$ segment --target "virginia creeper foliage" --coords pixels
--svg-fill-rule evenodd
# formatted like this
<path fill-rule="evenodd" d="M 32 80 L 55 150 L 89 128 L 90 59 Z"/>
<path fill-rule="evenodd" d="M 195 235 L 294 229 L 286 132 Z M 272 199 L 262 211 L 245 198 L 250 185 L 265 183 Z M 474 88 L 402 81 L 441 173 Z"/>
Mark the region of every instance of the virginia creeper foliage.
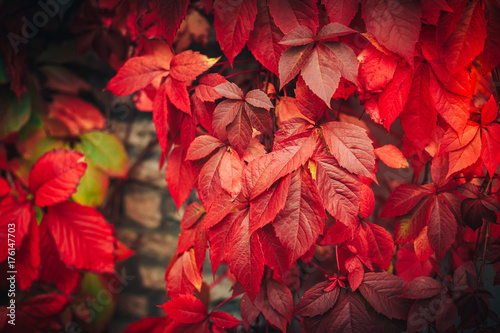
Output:
<path fill-rule="evenodd" d="M 160 168 L 165 164 L 168 188 L 178 208 L 185 206 L 177 252 L 166 269 L 166 302 L 161 306 L 167 317 L 147 318 L 129 326 L 125 332 L 236 332 L 239 326 L 250 332 L 313 332 L 430 331 L 443 332 L 479 328 L 492 331 L 500 326 L 493 295 L 500 280 L 498 250 L 500 231 L 497 225 L 499 204 L 500 125 L 498 121 L 500 42 L 500 4 L 493 0 L 247 0 L 227 1 L 128 0 L 84 3 L 84 8 L 92 10 L 93 47 L 117 72 L 106 89 L 119 96 L 132 95 L 138 109 L 151 112 L 162 153 Z M 2 199 L 3 216 L 17 216 L 26 247 L 42 241 L 35 229 L 52 236 L 41 250 L 57 248 L 61 267 L 107 272 L 113 267 L 113 231 L 95 210 L 68 200 L 87 165 L 80 154 L 59 149 L 41 157 L 33 167 L 27 184 L 30 196 L 17 184 L 19 197 Z M 208 282 L 203 280 L 204 261 L 211 262 L 212 275 L 233 280 L 232 299 L 238 297 L 241 311 L 235 316 L 210 307 Z M 218 48 L 205 53 L 205 41 L 194 32 L 190 43 L 181 38 L 192 14 L 212 21 Z M 122 37 L 127 56 L 101 45 L 113 33 Z M 89 43 L 88 21 L 75 22 L 75 35 Z M 32 215 L 34 205 L 45 210 L 39 227 Z M 20 285 L 28 286 L 43 271 L 27 275 Z M 45 259 L 31 251 L 27 266 Z M 194 189 L 197 202 L 184 204 Z M 11 81 L 11 88 L 21 98 L 20 88 Z M 48 165 L 60 168 L 56 173 L 46 171 Z M 78 236 L 81 242 L 67 242 L 66 238 Z M 54 97 L 54 103 L 65 103 L 67 99 Z M 2 189 L 10 185 L 0 178 Z M 99 229 L 99 240 L 92 238 Z"/>

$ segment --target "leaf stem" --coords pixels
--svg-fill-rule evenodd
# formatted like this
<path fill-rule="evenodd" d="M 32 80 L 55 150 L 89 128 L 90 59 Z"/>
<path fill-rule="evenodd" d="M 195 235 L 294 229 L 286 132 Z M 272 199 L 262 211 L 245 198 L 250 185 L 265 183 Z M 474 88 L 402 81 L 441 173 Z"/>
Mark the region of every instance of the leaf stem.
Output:
<path fill-rule="evenodd" d="M 323 268 L 316 264 L 312 261 L 311 260 L 310 264 L 319 269 L 324 273 L 326 274 L 330 274 L 330 272 L 329 272 Z"/>
<path fill-rule="evenodd" d="M 224 304 L 233 299 L 234 299 L 234 298 L 239 296 L 239 294 L 235 294 L 237 295 L 233 295 L 220 303 L 210 312 L 213 312 L 215 311 Z"/>

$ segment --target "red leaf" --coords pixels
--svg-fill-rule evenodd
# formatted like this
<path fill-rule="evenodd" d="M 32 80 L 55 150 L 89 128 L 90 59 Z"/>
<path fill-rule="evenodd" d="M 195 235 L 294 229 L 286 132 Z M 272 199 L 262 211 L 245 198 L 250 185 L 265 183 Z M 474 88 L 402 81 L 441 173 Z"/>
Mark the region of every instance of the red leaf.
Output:
<path fill-rule="evenodd" d="M 279 66 L 280 89 L 281 89 L 298 74 L 311 53 L 313 45 L 308 43 L 307 45 L 293 46 L 287 49 L 283 52 L 279 61 Z"/>
<path fill-rule="evenodd" d="M 245 96 L 245 101 L 251 105 L 252 106 L 259 108 L 274 108 L 274 106 L 270 100 L 266 93 L 261 90 L 257 89 L 256 89 L 249 91 Z"/>
<path fill-rule="evenodd" d="M 290 254 L 290 265 L 307 252 L 314 243 L 318 237 L 323 231 L 325 215 L 323 207 L 321 203 L 318 191 L 310 176 L 305 170 L 300 170 L 292 174 L 290 186 L 287 200 L 283 209 L 277 216 L 273 224 L 278 238 Z"/>
<path fill-rule="evenodd" d="M 453 299 L 449 296 L 445 294 L 444 298 L 440 304 L 439 308 L 436 312 L 436 329 L 441 332 L 444 332 L 453 327 L 458 316 L 458 310 Z"/>
<path fill-rule="evenodd" d="M 230 328 L 237 326 L 242 322 L 233 316 L 225 312 L 219 311 L 214 311 L 216 312 L 211 312 L 210 317 L 210 318 L 215 325 L 216 326 L 223 329 Z"/>
<path fill-rule="evenodd" d="M 500 26 L 499 21 L 494 18 L 499 17 L 500 13 L 500 8 L 492 2 L 487 1 L 485 2 L 486 8 L 486 19 L 487 23 L 486 28 L 486 38 L 483 51 L 480 55 L 479 58 L 481 65 L 481 69 L 483 73 L 488 73 L 497 66 L 500 62 L 500 50 L 497 46 L 500 42 Z"/>
<path fill-rule="evenodd" d="M 373 329 L 373 321 L 358 295 L 348 291 L 331 310 L 324 315 L 315 317 L 305 320 L 305 324 L 307 331 L 328 332 L 349 332 L 356 333 L 371 332 Z"/>
<path fill-rule="evenodd" d="M 387 54 L 381 51 L 371 44 L 368 44 L 361 52 L 358 56 L 359 63 L 360 61 L 358 80 L 365 90 L 369 92 L 378 92 L 384 89 L 393 78 L 395 76 L 395 72 L 398 65 L 396 56 L 392 54 Z M 409 72 L 410 70 L 409 66 L 399 66 L 402 68 L 406 68 Z"/>
<path fill-rule="evenodd" d="M 317 34 L 317 40 L 321 42 L 336 41 L 339 37 L 351 34 L 356 33 L 356 31 L 344 25 L 334 22 L 336 23 L 330 23 L 322 27 L 320 31 Z M 356 75 L 357 73 L 353 74 Z"/>
<path fill-rule="evenodd" d="M 428 229 L 428 236 L 430 244 L 436 254 L 437 258 L 440 259 L 444 256 L 446 252 L 455 240 L 455 237 L 457 229 L 457 223 L 453 214 L 447 206 L 436 197 L 434 205 L 430 213 Z"/>
<path fill-rule="evenodd" d="M 166 169 L 166 179 L 170 193 L 176 204 L 177 208 L 179 208 L 189 196 L 196 183 L 196 171 L 193 162 L 185 159 L 186 153 L 182 146 L 176 144 L 169 157 Z"/>
<path fill-rule="evenodd" d="M 377 312 L 382 313 L 390 319 L 396 318 L 405 320 L 409 311 L 407 304 L 399 297 L 406 286 L 405 280 L 388 273 L 375 273 L 369 272 L 364 274 L 363 282 L 359 288 L 360 291 L 363 296 Z"/>
<path fill-rule="evenodd" d="M 220 172 L 221 186 L 226 191 L 234 198 L 240 193 L 241 189 L 242 173 L 244 166 L 244 162 L 240 158 L 236 152 L 232 150 L 226 150 L 221 160 L 219 172 Z"/>
<path fill-rule="evenodd" d="M 272 126 L 273 122 L 268 110 L 269 109 L 254 107 L 247 103 L 244 108 L 250 120 L 251 126 L 256 129 L 263 134 L 267 134 L 267 135 L 271 136 L 273 131 Z"/>
<path fill-rule="evenodd" d="M 218 93 L 216 92 L 214 88 L 219 85 L 227 82 L 225 78 L 219 74 L 215 73 L 211 73 L 205 75 L 200 78 L 198 87 L 196 85 L 195 92 L 196 96 L 203 102 L 213 102 L 217 99 L 223 97 Z"/>
<path fill-rule="evenodd" d="M 141 319 L 138 321 L 131 324 L 127 326 L 123 333 L 140 333 L 144 332 L 157 333 L 163 333 L 166 327 L 171 319 L 166 317 L 147 317 Z"/>
<path fill-rule="evenodd" d="M 359 0 L 321 0 L 321 3 L 325 6 L 327 14 L 329 17 L 331 22 L 337 22 L 346 26 L 348 26 L 352 20 L 355 16 L 358 10 Z"/>
<path fill-rule="evenodd" d="M 352 238 L 352 232 L 345 224 L 337 221 L 334 225 L 329 228 L 321 243 L 323 245 L 329 245 L 340 244 Z"/>
<path fill-rule="evenodd" d="M 296 98 L 295 103 L 297 107 L 303 115 L 314 122 L 317 122 L 323 115 L 327 109 L 327 105 L 317 96 L 308 88 L 301 76 L 299 76 L 296 85 L 295 94 Z"/>
<path fill-rule="evenodd" d="M 396 244 L 397 242 L 399 244 L 411 241 L 417 237 L 421 231 L 424 226 L 428 223 L 429 219 L 430 212 L 432 208 L 434 201 L 432 197 L 427 197 L 422 200 L 407 214 L 402 216 L 397 219 L 394 232 Z"/>
<path fill-rule="evenodd" d="M 216 0 L 213 5 L 215 17 L 215 27 L 217 39 L 224 53 L 231 64 L 234 59 L 240 52 L 249 38 L 257 13 L 257 9 L 256 0 L 239 0 L 235 1 L 223 0 Z"/>
<path fill-rule="evenodd" d="M 52 96 L 52 101 L 48 108 L 48 119 L 45 120 L 45 125 L 50 134 L 54 136 L 77 136 L 85 132 L 96 129 L 102 129 L 106 126 L 106 122 L 100 110 L 96 108 L 93 104 L 86 102 L 79 98 L 68 95 L 57 94 Z M 61 123 L 65 125 L 61 128 Z"/>
<path fill-rule="evenodd" d="M 302 133 L 292 136 L 274 145 L 273 149 L 275 149 L 274 156 L 275 157 L 273 166 L 275 175 L 273 182 L 278 179 L 294 171 L 304 164 L 314 153 L 319 143 L 319 139 L 316 131 L 307 131 Z"/>
<path fill-rule="evenodd" d="M 439 188 L 446 184 L 448 179 L 447 175 L 449 167 L 449 162 L 447 154 L 441 154 L 443 155 L 435 156 L 432 160 L 431 171 L 432 179 L 436 187 Z"/>
<path fill-rule="evenodd" d="M 447 67 L 453 73 L 459 69 L 470 64 L 483 49 L 484 44 L 486 37 L 486 22 L 482 8 L 482 2 L 476 0 L 467 6 L 450 36 L 443 45 L 444 57 L 446 61 Z"/>
<path fill-rule="evenodd" d="M 251 324 L 256 320 L 259 315 L 261 311 L 261 310 L 256 307 L 250 299 L 247 294 L 244 294 L 241 300 L 240 308 L 243 324 L 246 330 L 248 330 Z"/>
<path fill-rule="evenodd" d="M 2 240 L 0 249 L 3 251 L 0 254 L 0 262 L 6 260 L 9 252 L 8 241 L 8 234 L 9 224 L 15 222 L 16 226 L 14 236 L 16 240 L 15 246 L 18 250 L 22 245 L 24 238 L 28 235 L 30 228 L 31 220 L 35 219 L 34 211 L 30 202 L 9 202 L 8 200 L 14 198 L 10 197 L 6 197 L 0 203 L 0 239 Z"/>
<path fill-rule="evenodd" d="M 22 312 L 30 318 L 28 319 L 36 318 L 40 318 L 49 317 L 55 315 L 59 313 L 65 308 L 68 303 L 68 298 L 64 295 L 59 294 L 55 293 L 48 293 L 35 296 L 23 302 L 20 307 Z"/>
<path fill-rule="evenodd" d="M 401 114 L 401 121 L 405 134 L 420 155 L 423 150 L 431 140 L 432 133 L 436 127 L 437 117 L 432 101 L 429 84 L 430 76 L 428 67 L 422 64 L 414 75 L 407 102 Z"/>
<path fill-rule="evenodd" d="M 328 105 L 329 105 L 332 97 L 336 90 L 337 90 L 341 75 L 337 68 L 332 66 L 332 60 L 329 53 L 327 52 L 325 47 L 318 46 L 311 52 L 304 64 L 301 73 L 303 79 L 310 89 Z"/>
<path fill-rule="evenodd" d="M 193 202 L 186 208 L 183 215 L 181 220 L 181 224 L 180 224 L 182 229 L 187 229 L 193 227 L 195 224 L 202 216 L 205 212 L 205 211 L 202 205 L 196 202 Z"/>
<path fill-rule="evenodd" d="M 198 194 L 203 205 L 207 211 L 209 211 L 213 203 L 217 198 L 219 194 L 222 190 L 219 171 L 219 166 L 223 155 L 223 151 L 221 150 L 214 155 L 205 163 L 200 172 L 198 179 L 197 186 L 198 190 Z"/>
<path fill-rule="evenodd" d="M 139 90 L 143 89 L 154 80 L 166 74 L 170 67 L 170 59 L 161 58 L 157 58 L 153 56 L 131 57 L 120 69 L 116 75 L 110 80 L 106 88 L 117 95 L 124 96 L 129 95 Z"/>
<path fill-rule="evenodd" d="M 414 242 L 414 247 L 416 256 L 418 257 L 419 261 L 423 263 L 427 261 L 434 252 L 430 244 L 428 237 L 428 226 L 425 226 L 417 237 Z"/>
<path fill-rule="evenodd" d="M 169 116 L 169 113 L 175 112 L 177 111 L 171 102 L 167 99 L 167 85 L 162 84 L 157 91 L 155 97 L 153 101 L 153 121 L 161 149 L 168 154 L 167 148 L 168 144 L 168 129 L 167 120 Z"/>
<path fill-rule="evenodd" d="M 266 191 L 251 201 L 250 202 L 250 234 L 263 227 L 274 220 L 276 216 L 285 206 L 286 201 L 290 185 L 290 176 L 286 176 L 278 181 Z"/>
<path fill-rule="evenodd" d="M 479 126 L 476 122 L 469 121 L 466 126 L 464 130 L 463 134 L 460 138 L 454 130 L 450 129 L 445 132 L 440 143 L 440 150 L 439 154 L 458 150 L 464 147 L 470 143 L 476 136 L 476 135 L 479 130 Z"/>
<path fill-rule="evenodd" d="M 489 99 L 485 105 L 483 107 L 481 111 L 481 125 L 485 126 L 492 122 L 496 120 L 498 115 L 498 107 L 493 95 L 491 95 Z"/>
<path fill-rule="evenodd" d="M 214 90 L 220 95 L 229 99 L 242 100 L 244 99 L 244 93 L 239 86 L 232 82 L 225 82 L 214 87 Z"/>
<path fill-rule="evenodd" d="M 214 111 L 213 118 L 213 127 L 215 134 L 221 139 L 225 139 L 226 135 L 226 127 L 231 123 L 232 123 L 238 114 L 243 108 L 245 102 L 238 100 L 226 100 L 219 103 L 216 107 Z"/>
<path fill-rule="evenodd" d="M 40 251 L 39 228 L 36 219 L 32 217 L 29 228 L 29 232 L 24 239 L 21 246 L 15 256 L 16 262 L 16 268 L 24 273 L 18 276 L 17 279 L 20 289 L 24 290 L 28 289 L 39 276 L 40 260 Z"/>
<path fill-rule="evenodd" d="M 493 176 L 497 169 L 500 162 L 500 143 L 495 140 L 492 136 L 487 130 L 483 130 L 481 138 L 481 156 L 485 166 L 490 176 Z"/>
<path fill-rule="evenodd" d="M 406 105 L 412 84 L 412 80 L 413 72 L 409 65 L 403 64 L 397 67 L 392 80 L 380 95 L 378 104 L 380 111 L 380 121 L 388 131 L 392 124 L 401 113 Z M 375 121 L 380 122 L 375 119 Z"/>
<path fill-rule="evenodd" d="M 358 178 L 341 168 L 333 157 L 324 156 L 320 157 L 315 157 L 316 167 L 316 183 L 324 206 L 329 213 L 336 218 L 350 227 L 355 227 L 357 224 L 357 216 L 359 209 L 361 193 L 360 188 L 361 184 Z"/>
<path fill-rule="evenodd" d="M 75 191 L 80 179 L 83 175 L 87 166 L 83 154 L 77 152 L 65 150 L 55 150 L 47 153 L 38 160 L 31 171 L 29 177 L 29 185 L 30 191 L 35 197 L 35 204 L 40 207 L 51 205 L 62 202 L 68 199 Z"/>
<path fill-rule="evenodd" d="M 414 279 L 408 283 L 403 292 L 401 296 L 406 298 L 415 299 L 423 299 L 432 297 L 437 295 L 447 288 L 440 282 L 432 278 L 424 276 L 422 276 Z"/>
<path fill-rule="evenodd" d="M 443 84 L 439 82 L 435 76 L 431 74 L 430 79 L 430 90 L 435 107 L 437 111 L 458 134 L 460 138 L 467 124 L 469 117 L 470 100 L 468 98 L 454 94 L 448 91 Z"/>
<path fill-rule="evenodd" d="M 315 32 L 319 24 L 318 15 L 318 11 L 315 0 L 268 0 L 268 4 L 271 15 L 279 28 L 286 34 L 292 30 L 300 26 L 304 26 Z"/>
<path fill-rule="evenodd" d="M 212 59 L 208 57 L 197 52 L 195 52 L 188 50 L 174 56 L 171 61 L 170 66 L 170 76 L 174 79 L 179 81 L 188 83 L 207 70 L 211 67 L 216 63 L 218 59 Z"/>
<path fill-rule="evenodd" d="M 314 43 L 315 37 L 314 33 L 308 28 L 304 26 L 299 26 L 288 32 L 284 37 L 283 37 L 279 43 L 282 45 L 293 46 L 308 45 L 306 44 Z"/>
<path fill-rule="evenodd" d="M 426 196 L 430 195 L 432 193 L 428 187 L 424 187 L 412 184 L 403 184 L 394 189 L 387 200 L 384 208 L 381 215 L 383 217 L 394 217 L 403 215 L 407 213 L 420 202 L 420 200 Z"/>
<path fill-rule="evenodd" d="M 46 223 L 52 235 L 56 245 L 60 253 L 62 261 L 67 265 L 79 269 L 84 269 L 102 272 L 112 272 L 114 268 L 114 244 L 113 227 L 105 221 L 104 217 L 93 208 L 81 205 L 75 202 L 66 202 L 48 207 L 47 214 L 44 215 L 42 223 Z"/>
<path fill-rule="evenodd" d="M 368 185 L 364 184 L 362 184 L 361 189 L 361 196 L 360 209 L 359 213 L 365 218 L 368 218 L 372 213 L 374 209 L 375 203 L 375 199 L 373 191 Z"/>
<path fill-rule="evenodd" d="M 378 158 L 384 162 L 388 166 L 392 168 L 408 168 L 409 165 L 406 159 L 398 148 L 390 144 L 374 149 L 374 151 Z"/>
<path fill-rule="evenodd" d="M 203 228 L 208 229 L 220 222 L 223 218 L 227 216 L 238 204 L 238 202 L 234 200 L 227 192 L 221 191 L 219 196 L 211 207 L 203 221 Z"/>
<path fill-rule="evenodd" d="M 272 279 L 268 279 L 266 285 L 267 297 L 269 302 L 272 307 L 284 317 L 287 321 L 291 320 L 293 309 L 293 305 L 294 303 L 292 294 L 289 288 L 277 281 Z"/>
<path fill-rule="evenodd" d="M 324 290 L 326 286 L 330 283 L 330 281 L 326 281 L 317 284 L 305 292 L 304 296 L 301 298 L 295 307 L 294 311 L 294 315 L 297 315 L 309 317 L 314 317 L 323 314 L 332 308 L 338 300 L 340 292 L 340 288 L 336 288 L 331 291 L 325 292 Z"/>
<path fill-rule="evenodd" d="M 367 31 L 376 37 L 378 42 L 389 50 L 398 54 L 406 60 L 409 64 L 413 64 L 414 49 L 419 36 L 420 28 L 421 9 L 420 4 L 414 1 L 400 1 L 396 4 L 388 0 L 368 0 L 364 3 L 363 10 L 363 16 L 366 23 Z"/>
<path fill-rule="evenodd" d="M 478 130 L 473 138 L 470 142 L 459 149 L 449 153 L 449 169 L 447 177 L 449 177 L 454 173 L 459 171 L 475 163 L 478 159 L 480 155 L 481 151 L 481 142 L 480 131 Z"/>
<path fill-rule="evenodd" d="M 197 265 L 193 249 L 182 253 L 171 260 L 165 274 L 165 278 L 167 290 L 167 294 L 172 297 L 177 297 L 184 294 L 193 294 L 194 289 L 201 290 L 202 282 L 203 282 L 202 277 Z M 206 309 L 205 314 L 206 316 Z"/>
<path fill-rule="evenodd" d="M 375 155 L 372 146 L 372 142 L 369 138 L 364 129 L 352 124 L 341 122 L 330 122 L 322 125 L 324 138 L 332 154 L 342 167 L 355 174 L 370 178 L 377 182 L 375 174 Z"/>
<path fill-rule="evenodd" d="M 0 197 L 7 195 L 11 190 L 10 184 L 4 178 L 0 177 Z"/>
<path fill-rule="evenodd" d="M 241 220 L 245 218 L 245 211 L 240 211 L 231 212 L 221 219 L 220 223 L 216 223 L 209 231 L 210 253 L 210 259 L 212 266 L 212 271 L 214 275 L 221 262 L 224 260 L 227 254 L 227 244 L 229 240 L 232 235 L 228 233 L 232 225 L 236 223 L 241 224 Z"/>
<path fill-rule="evenodd" d="M 227 127 L 227 131 L 228 139 L 232 147 L 237 151 L 240 156 L 243 156 L 246 149 L 252 137 L 252 129 L 249 116 L 246 111 L 242 108 L 240 108 L 233 121 Z"/>
<path fill-rule="evenodd" d="M 257 234 L 250 235 L 249 230 L 249 217 L 248 212 L 245 212 L 242 219 L 237 219 L 231 226 L 228 232 L 228 237 L 225 249 L 226 253 L 226 260 L 232 272 L 243 287 L 252 300 L 257 295 L 264 270 L 264 259 L 261 244 Z"/>
<path fill-rule="evenodd" d="M 179 323 L 186 323 L 184 324 L 196 323 L 204 320 L 207 316 L 207 309 L 205 305 L 198 299 L 192 295 L 181 295 L 160 306 L 165 312 L 165 313 L 175 321 Z"/>
<path fill-rule="evenodd" d="M 257 0 L 257 15 L 253 29 L 250 35 L 250 40 L 246 43 L 249 49 L 257 60 L 265 67 L 272 72 L 278 75 L 278 65 L 281 55 L 285 48 L 284 46 L 279 44 L 279 42 L 282 38 L 283 34 L 270 15 L 266 0 Z"/>
<path fill-rule="evenodd" d="M 451 12 L 453 11 L 448 5 L 445 0 L 422 0 L 422 22 L 426 24 L 436 25 L 438 21 L 441 11 Z"/>
<path fill-rule="evenodd" d="M 192 160 L 196 160 L 201 159 L 209 155 L 217 149 L 223 146 L 223 142 L 216 138 L 212 136 L 208 135 L 203 135 L 196 137 L 194 141 L 190 145 L 187 154 L 186 159 Z"/>
<path fill-rule="evenodd" d="M 67 267 L 66 264 L 61 261 L 61 256 L 48 227 L 45 223 L 40 226 L 40 249 L 41 267 L 39 277 L 40 280 L 48 283 L 52 283 L 65 294 L 70 294 L 76 287 L 80 279 L 80 272 Z M 61 280 L 61 276 L 66 277 Z"/>
<path fill-rule="evenodd" d="M 431 274 L 433 267 L 432 263 L 428 261 L 421 263 L 415 254 L 413 246 L 409 245 L 404 245 L 399 247 L 396 256 L 396 263 L 395 267 L 399 277 L 404 278 L 407 282 L 411 281 L 417 277 L 422 276 L 427 276 Z"/>
<path fill-rule="evenodd" d="M 352 291 L 356 291 L 356 290 L 361 284 L 363 279 L 364 273 L 364 269 L 362 263 L 358 257 L 359 256 L 352 256 L 345 261 L 344 266 L 348 273 L 348 280 Z"/>
<path fill-rule="evenodd" d="M 175 322 L 175 321 L 170 323 L 165 329 L 162 333 L 175 333 L 179 332 L 194 333 L 204 333 L 208 331 L 208 321 L 205 320 L 200 322 L 189 324 L 184 324 Z M 214 327 L 214 332 L 220 333 L 216 331 L 216 327 Z"/>
<path fill-rule="evenodd" d="M 157 13 L 161 20 L 162 25 L 164 30 L 164 36 L 167 42 L 171 45 L 174 39 L 176 32 L 180 25 L 182 20 L 186 14 L 189 2 L 188 0 L 166 0 L 168 1 L 160 0 L 156 0 L 157 4 Z"/>
<path fill-rule="evenodd" d="M 336 42 L 322 42 L 315 48 L 305 63 L 302 70 L 301 75 L 313 92 L 329 105 L 330 100 L 337 89 L 339 81 L 336 77 L 340 75 L 349 81 L 356 83 L 357 81 L 358 65 L 354 51 L 349 47 L 344 44 Z M 317 73 L 322 73 L 321 81 L 318 81 Z M 327 78 L 329 74 L 332 78 Z M 314 75 L 316 70 L 316 77 Z M 323 72 L 325 76 L 323 78 Z"/>
<path fill-rule="evenodd" d="M 276 236 L 274 229 L 271 225 L 268 225 L 263 228 L 257 230 L 262 247 L 263 252 L 264 256 L 265 265 L 271 268 L 276 273 L 279 275 L 285 274 L 289 267 L 289 254 L 285 248 L 282 245 L 279 240 Z"/>
<path fill-rule="evenodd" d="M 370 245 L 368 249 L 368 256 L 374 264 L 378 265 L 381 269 L 385 270 L 389 269 L 390 266 L 394 248 L 394 244 L 392 236 L 387 230 L 380 226 L 369 222 L 365 222 L 367 227 L 366 230 L 367 240 Z"/>
<path fill-rule="evenodd" d="M 163 84 L 168 97 L 170 102 L 177 108 L 182 111 L 190 115 L 191 115 L 191 105 L 188 92 L 186 87 L 184 83 L 175 79 L 170 76 L 168 76 Z"/>

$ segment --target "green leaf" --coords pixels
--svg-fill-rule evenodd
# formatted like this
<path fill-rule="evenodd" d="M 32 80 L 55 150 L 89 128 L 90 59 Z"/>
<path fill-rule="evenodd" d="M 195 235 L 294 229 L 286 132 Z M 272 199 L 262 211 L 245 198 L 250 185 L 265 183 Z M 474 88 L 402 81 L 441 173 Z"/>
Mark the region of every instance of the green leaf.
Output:
<path fill-rule="evenodd" d="M 43 213 L 40 207 L 36 206 L 34 206 L 36 221 L 37 219 L 37 223 L 39 226 L 43 217 Z"/>
<path fill-rule="evenodd" d="M 13 132 L 19 131 L 23 125 L 27 123 L 30 117 L 31 111 L 31 101 L 29 92 L 27 93 L 19 100 L 14 93 L 7 88 L 0 89 L 0 110 L 2 111 L 0 114 L 0 138 L 3 138 Z"/>
<path fill-rule="evenodd" d="M 99 205 L 103 200 L 109 185 L 109 178 L 106 174 L 99 170 L 92 164 L 88 164 L 88 166 L 83 176 L 80 180 L 76 193 L 72 195 L 73 200 L 83 205 L 95 207 Z"/>
<path fill-rule="evenodd" d="M 8 77 L 6 71 L 4 60 L 1 54 L 0 55 L 0 83 L 4 83 L 8 82 Z"/>
<path fill-rule="evenodd" d="M 82 152 L 86 156 L 87 163 L 92 164 L 110 176 L 117 177 L 124 177 L 127 175 L 129 166 L 129 159 L 124 147 L 120 140 L 114 135 L 97 131 L 93 131 L 80 135 L 81 142 L 76 145 L 75 149 Z"/>

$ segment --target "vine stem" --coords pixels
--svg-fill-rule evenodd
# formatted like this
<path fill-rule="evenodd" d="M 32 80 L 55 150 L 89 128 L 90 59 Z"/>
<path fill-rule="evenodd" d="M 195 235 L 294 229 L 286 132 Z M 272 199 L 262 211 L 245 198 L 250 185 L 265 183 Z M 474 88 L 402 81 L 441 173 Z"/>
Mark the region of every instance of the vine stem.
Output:
<path fill-rule="evenodd" d="M 486 253 L 487 249 L 489 235 L 490 227 L 490 222 L 485 220 L 484 231 L 484 244 L 482 254 L 480 270 L 478 276 L 478 284 L 482 283 L 482 278 L 485 262 Z"/>
<path fill-rule="evenodd" d="M 483 219 L 483 223 L 478 235 L 478 243 L 476 243 L 476 251 L 478 252 L 481 242 L 483 246 L 481 258 L 481 264 L 477 279 L 479 285 L 482 283 L 482 279 L 488 242 L 490 229 L 490 225 L 489 220 Z M 486 178 L 481 187 L 482 189 L 482 194 L 486 194 L 491 192 L 491 188 L 493 177 L 491 177 L 487 174 Z M 477 259 L 477 254 L 476 257 Z"/>
<path fill-rule="evenodd" d="M 233 65 L 235 63 L 245 63 L 258 62 L 255 60 L 247 59 L 249 60 L 241 60 L 233 61 Z M 228 61 L 224 61 L 226 62 L 220 62 L 213 65 L 214 66 L 228 65 L 232 64 Z"/>
<path fill-rule="evenodd" d="M 244 74 L 254 72 L 259 72 L 262 70 L 258 69 L 251 69 L 253 70 L 248 70 L 232 74 L 229 75 L 225 77 L 227 79 L 235 76 Z"/>

